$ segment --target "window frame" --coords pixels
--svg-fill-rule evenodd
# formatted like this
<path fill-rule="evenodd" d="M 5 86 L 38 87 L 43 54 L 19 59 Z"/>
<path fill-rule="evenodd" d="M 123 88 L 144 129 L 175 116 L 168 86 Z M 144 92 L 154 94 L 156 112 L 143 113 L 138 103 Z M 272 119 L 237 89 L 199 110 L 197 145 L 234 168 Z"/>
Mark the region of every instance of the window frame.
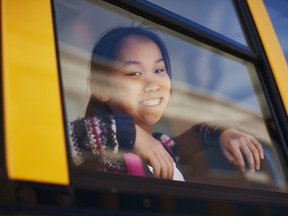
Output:
<path fill-rule="evenodd" d="M 209 29 L 196 23 L 175 14 L 150 2 L 142 0 L 102 0 L 105 2 L 123 9 L 180 33 L 212 47 L 254 64 L 255 68 L 263 89 L 271 114 L 271 121 L 275 122 L 276 128 L 269 127 L 269 129 L 277 139 L 283 152 L 286 165 L 287 166 L 288 153 L 285 140 L 288 140 L 288 133 L 284 133 L 288 131 L 288 125 L 283 117 L 286 113 L 279 93 L 277 89 L 277 85 L 273 77 L 266 54 L 255 26 L 247 4 L 240 0 L 234 0 L 233 3 L 241 25 L 251 50 L 243 45 Z M 141 199 L 157 196 L 161 194 L 169 196 L 173 199 L 183 198 L 188 199 L 203 199 L 211 201 L 216 200 L 221 201 L 244 202 L 281 205 L 287 203 L 286 193 L 271 191 L 264 191 L 255 189 L 251 189 L 212 185 L 193 183 L 186 184 L 186 183 L 173 182 L 159 179 L 152 179 L 130 176 L 128 177 L 115 174 L 110 174 L 98 173 L 94 174 L 88 171 L 72 169 L 70 165 L 70 176 L 73 188 L 77 193 L 83 190 L 89 191 L 88 193 L 108 192 L 120 196 L 123 194 L 130 194 L 131 196 L 136 194 Z M 64 92 L 62 87 L 62 98 Z"/>

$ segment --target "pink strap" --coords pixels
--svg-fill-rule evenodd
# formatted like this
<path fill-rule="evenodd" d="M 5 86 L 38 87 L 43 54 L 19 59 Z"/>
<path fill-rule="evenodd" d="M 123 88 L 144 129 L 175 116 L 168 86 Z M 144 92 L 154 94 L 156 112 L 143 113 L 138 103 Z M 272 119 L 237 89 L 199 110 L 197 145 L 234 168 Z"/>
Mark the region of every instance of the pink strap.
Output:
<path fill-rule="evenodd" d="M 139 156 L 135 154 L 131 153 L 125 153 L 124 156 L 125 161 L 127 169 L 127 173 L 130 175 L 139 176 L 145 176 L 144 168 L 141 160 Z"/>

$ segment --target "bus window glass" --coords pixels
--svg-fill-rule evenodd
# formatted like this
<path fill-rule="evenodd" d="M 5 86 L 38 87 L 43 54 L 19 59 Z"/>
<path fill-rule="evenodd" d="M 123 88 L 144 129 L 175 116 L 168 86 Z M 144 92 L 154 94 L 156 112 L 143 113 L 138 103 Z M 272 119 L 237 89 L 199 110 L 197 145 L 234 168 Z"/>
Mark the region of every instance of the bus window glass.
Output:
<path fill-rule="evenodd" d="M 149 176 L 158 175 L 162 178 L 170 177 L 178 181 L 197 182 L 238 187 L 254 188 L 266 190 L 286 190 L 286 181 L 277 149 L 277 142 L 269 134 L 273 123 L 255 68 L 252 64 L 196 41 L 171 29 L 158 25 L 107 3 L 101 2 L 70 0 L 55 0 L 57 36 L 60 51 L 59 55 L 70 141 L 72 160 L 75 167 L 92 171 Z M 152 144 L 158 145 L 160 141 L 163 145 L 156 152 L 161 152 L 161 160 L 155 163 L 155 158 L 149 158 L 141 148 L 145 145 Z M 243 156 L 243 161 L 232 162 L 238 153 Z M 175 165 L 170 160 L 169 152 L 173 154 Z M 131 30 L 131 35 L 120 38 L 120 35 L 126 35 Z M 264 160 L 260 157 L 264 148 Z M 162 132 L 151 135 L 151 125 L 153 132 Z M 168 54 L 170 56 L 171 70 L 169 66 Z M 137 169 L 130 164 L 139 164 Z M 258 152 L 249 156 L 252 150 Z M 167 165 L 160 164 L 167 159 Z M 174 167 L 171 177 L 171 163 Z M 159 37 L 165 44 L 159 43 Z M 164 171 L 159 171 L 159 164 Z M 257 161 L 261 161 L 259 169 Z M 173 142 L 169 137 L 175 138 Z M 245 166 L 241 167 L 242 162 Z"/>
<path fill-rule="evenodd" d="M 288 16 L 286 11 L 288 7 L 288 2 L 284 0 L 275 1 L 269 0 L 265 0 L 264 2 L 265 4 L 271 20 L 276 33 L 282 49 L 284 53 L 287 63 L 288 61 L 288 40 L 287 42 L 288 34 L 288 27 L 287 29 L 288 21 Z"/>
<path fill-rule="evenodd" d="M 170 0 L 147 0 L 174 13 L 187 19 L 197 23 L 223 35 L 242 44 L 243 45 L 247 46 L 247 43 L 239 22 L 237 15 L 234 9 L 232 1 L 228 0 L 221 0 L 217 1 L 209 0 L 195 0 L 191 1 L 183 0 L 178 1 Z"/>

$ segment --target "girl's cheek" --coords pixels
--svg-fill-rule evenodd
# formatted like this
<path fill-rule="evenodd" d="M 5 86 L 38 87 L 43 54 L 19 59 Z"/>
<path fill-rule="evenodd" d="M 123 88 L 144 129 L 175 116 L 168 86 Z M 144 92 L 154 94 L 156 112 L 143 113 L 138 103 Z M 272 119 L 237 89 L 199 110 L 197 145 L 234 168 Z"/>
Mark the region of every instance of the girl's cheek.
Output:
<path fill-rule="evenodd" d="M 162 86 L 169 91 L 170 91 L 171 87 L 171 81 L 169 77 L 166 77 L 166 78 L 162 80 Z"/>

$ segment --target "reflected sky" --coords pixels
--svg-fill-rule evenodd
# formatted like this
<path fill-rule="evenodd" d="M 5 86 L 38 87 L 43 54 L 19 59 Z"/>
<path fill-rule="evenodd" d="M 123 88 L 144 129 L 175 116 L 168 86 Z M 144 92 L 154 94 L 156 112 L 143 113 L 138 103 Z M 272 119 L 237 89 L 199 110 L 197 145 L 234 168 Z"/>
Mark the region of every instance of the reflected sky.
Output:
<path fill-rule="evenodd" d="M 176 0 L 147 0 L 150 2 L 160 6 L 176 14 L 203 26 L 211 30 L 221 34 L 223 36 L 233 40 L 247 47 L 247 43 L 246 41 L 231 0 Z"/>

